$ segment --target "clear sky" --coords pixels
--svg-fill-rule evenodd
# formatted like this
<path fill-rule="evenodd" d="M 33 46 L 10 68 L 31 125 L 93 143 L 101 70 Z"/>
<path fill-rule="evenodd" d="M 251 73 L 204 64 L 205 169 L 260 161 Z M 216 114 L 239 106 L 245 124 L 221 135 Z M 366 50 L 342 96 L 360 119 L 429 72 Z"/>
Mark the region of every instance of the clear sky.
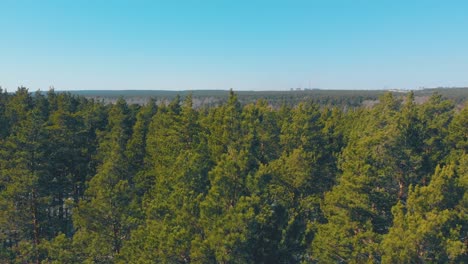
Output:
<path fill-rule="evenodd" d="M 292 87 L 310 87 L 326 89 L 366 89 L 434 87 L 439 86 L 468 86 L 468 1 L 433 0 L 399 0 L 339 1 L 335 0 L 283 1 L 203 0 L 129 1 L 76 0 L 48 1 L 0 0 L 0 86 L 12 91 L 22 84 L 34 91 L 38 89 L 46 90 L 52 85 L 58 90 L 109 89 L 175 89 L 180 90 L 203 89 L 268 90 L 286 90 Z"/>

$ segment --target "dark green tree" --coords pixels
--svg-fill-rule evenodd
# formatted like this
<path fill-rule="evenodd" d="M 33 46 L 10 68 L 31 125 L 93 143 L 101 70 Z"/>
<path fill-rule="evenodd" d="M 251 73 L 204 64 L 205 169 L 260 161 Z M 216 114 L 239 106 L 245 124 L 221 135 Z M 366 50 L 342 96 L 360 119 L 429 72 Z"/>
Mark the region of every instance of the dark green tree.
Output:
<path fill-rule="evenodd" d="M 1 146 L 0 155 L 0 238 L 6 246 L 9 255 L 12 259 L 8 260 L 8 256 L 2 256 L 4 262 L 16 261 L 21 262 L 30 262 L 39 263 L 41 258 L 39 246 L 44 236 L 44 230 L 47 226 L 46 218 L 51 212 L 47 206 L 49 198 L 47 191 L 48 185 L 44 180 L 48 178 L 48 168 L 49 164 L 45 152 L 47 144 L 47 136 L 45 128 L 45 121 L 36 108 L 27 113 L 25 119 L 19 118 L 13 129 L 12 133 Z M 21 109 L 26 106 L 17 106 Z"/>
<path fill-rule="evenodd" d="M 155 130 L 151 130 L 148 136 L 148 153 L 152 158 L 148 173 L 152 175 L 154 182 L 151 188 L 146 192 L 143 206 L 145 213 L 144 223 L 132 234 L 132 238 L 125 246 L 122 257 L 126 262 L 141 263 L 151 263 L 155 261 L 162 263 L 186 263 L 194 261 L 191 256 L 192 240 L 201 233 L 201 227 L 198 221 L 199 215 L 199 204 L 207 189 L 207 175 L 209 163 L 209 155 L 205 144 L 200 137 L 200 129 L 197 114 L 192 107 L 192 100 L 189 95 L 185 100 L 181 108 L 177 98 L 167 107 L 161 107 L 155 116 L 151 126 Z"/>
<path fill-rule="evenodd" d="M 342 172 L 337 183 L 330 192 L 326 193 L 321 207 L 326 218 L 326 222 L 318 227 L 317 234 L 312 244 L 313 252 L 312 260 L 320 262 L 350 262 L 355 263 L 379 261 L 380 257 L 378 248 L 382 234 L 386 233 L 391 222 L 391 207 L 396 203 L 398 195 L 398 186 L 394 176 L 394 169 L 398 161 L 392 154 L 391 149 L 398 135 L 397 122 L 399 107 L 399 102 L 390 94 L 386 94 L 381 99 L 381 103 L 369 112 L 364 112 L 361 118 L 354 120 L 353 130 L 349 136 L 349 141 L 341 156 L 340 168 Z"/>
<path fill-rule="evenodd" d="M 110 109 L 108 121 L 108 132 L 102 135 L 99 151 L 102 162 L 98 169 L 97 173 L 90 181 L 84 197 L 74 211 L 73 218 L 77 230 L 73 238 L 75 244 L 83 245 L 81 253 L 85 262 L 113 263 L 120 252 L 124 241 L 129 239 L 130 233 L 138 224 L 137 213 L 138 209 L 132 202 L 135 198 L 135 193 L 128 170 L 129 166 L 125 154 L 126 145 L 131 133 L 131 123 L 128 106 L 123 99 L 119 99 Z"/>

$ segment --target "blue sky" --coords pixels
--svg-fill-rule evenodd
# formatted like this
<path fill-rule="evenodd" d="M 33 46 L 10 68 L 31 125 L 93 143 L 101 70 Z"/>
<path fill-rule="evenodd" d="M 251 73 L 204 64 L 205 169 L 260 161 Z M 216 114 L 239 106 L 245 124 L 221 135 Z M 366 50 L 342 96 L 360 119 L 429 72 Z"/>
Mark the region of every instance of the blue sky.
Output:
<path fill-rule="evenodd" d="M 286 90 L 292 87 L 313 87 L 325 89 L 366 89 L 434 87 L 439 86 L 468 86 L 468 1 L 398 1 L 320 0 L 298 1 L 294 0 L 282 1 L 222 1 L 203 0 L 131 1 L 77 0 L 48 1 L 0 0 L 0 86 L 11 91 L 21 84 L 33 90 L 46 90 L 52 85 L 58 90 L 109 89 L 151 89 L 180 90 L 203 89 L 268 90 Z"/>

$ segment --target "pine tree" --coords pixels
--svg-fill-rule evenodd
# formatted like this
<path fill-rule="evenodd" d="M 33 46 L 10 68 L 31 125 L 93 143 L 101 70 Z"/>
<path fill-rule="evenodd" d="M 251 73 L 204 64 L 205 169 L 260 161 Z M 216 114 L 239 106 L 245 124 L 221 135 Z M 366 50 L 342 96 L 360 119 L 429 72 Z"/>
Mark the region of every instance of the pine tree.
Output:
<path fill-rule="evenodd" d="M 400 202 L 392 208 L 394 220 L 389 233 L 385 235 L 382 243 L 383 263 L 423 263 L 427 262 L 446 263 L 460 263 L 467 259 L 466 232 L 466 201 L 462 201 L 466 198 L 467 179 L 466 166 L 468 158 L 465 154 L 460 160 L 461 167 L 457 170 L 453 164 L 443 167 L 438 167 L 428 186 L 416 186 L 410 191 L 406 205 Z"/>
<path fill-rule="evenodd" d="M 246 147 L 249 147 L 253 157 L 257 159 L 259 163 L 266 164 L 271 161 L 278 158 L 280 154 L 280 146 L 279 141 L 280 131 L 280 127 L 278 123 L 278 118 L 276 113 L 264 100 L 260 100 L 255 104 L 251 104 L 244 107 L 242 117 L 242 130 L 245 134 L 244 139 Z"/>
<path fill-rule="evenodd" d="M 423 133 L 423 167 L 425 170 L 426 175 L 431 175 L 438 164 L 446 158 L 450 151 L 448 147 L 444 142 L 448 135 L 448 129 L 453 117 L 453 110 L 454 106 L 452 102 L 448 100 L 444 100 L 440 94 L 434 93 L 421 107 L 419 114 L 422 124 L 424 128 Z"/>
<path fill-rule="evenodd" d="M 195 257 L 201 259 L 200 264 L 214 258 L 218 262 L 224 263 L 236 261 L 241 262 L 248 262 L 248 255 L 244 250 L 247 244 L 245 244 L 249 231 L 245 226 L 243 219 L 244 210 L 240 210 L 238 204 L 245 200 L 248 193 L 246 185 L 246 180 L 247 176 L 250 171 L 248 153 L 244 151 L 237 151 L 230 148 L 226 154 L 223 154 L 216 166 L 209 172 L 210 188 L 205 199 L 200 205 L 201 208 L 200 221 L 204 229 L 204 233 L 205 239 L 197 242 L 197 248 L 194 254 Z"/>
<path fill-rule="evenodd" d="M 4 139 L 8 134 L 10 129 L 9 128 L 9 121 L 6 115 L 6 112 L 7 104 L 9 100 L 9 96 L 7 92 L 5 91 L 0 87 L 0 139 Z"/>
<path fill-rule="evenodd" d="M 33 109 L 15 123 L 12 133 L 2 145 L 0 162 L 0 212 L 0 237 L 7 245 L 8 251 L 13 252 L 19 262 L 30 262 L 39 263 L 41 258 L 39 246 L 44 236 L 45 223 L 48 197 L 46 194 L 48 186 L 44 179 L 48 178 L 48 164 L 45 152 L 47 141 L 47 137 L 45 129 L 45 121 L 38 109 Z M 17 106 L 22 108 L 26 106 Z"/>
<path fill-rule="evenodd" d="M 137 226 L 137 209 L 132 203 L 135 193 L 131 183 L 131 179 L 128 174 L 128 164 L 125 155 L 125 148 L 131 132 L 131 125 L 128 107 L 123 99 L 119 99 L 110 109 L 108 123 L 109 130 L 101 141 L 99 150 L 103 163 L 99 166 L 97 174 L 89 181 L 89 187 L 86 191 L 85 196 L 74 212 L 73 219 L 78 231 L 74 236 L 75 244 L 87 244 L 80 250 L 85 256 L 84 261 L 89 262 L 113 263 L 120 252 L 124 241 L 129 239 L 130 231 Z"/>
<path fill-rule="evenodd" d="M 77 189 L 83 179 L 86 178 L 86 168 L 88 165 L 88 160 L 83 151 L 87 146 L 86 132 L 83 119 L 76 113 L 71 112 L 72 108 L 69 104 L 68 100 L 70 95 L 65 95 L 56 96 L 49 92 L 48 96 L 54 96 L 49 100 L 53 100 L 54 110 L 49 116 L 47 130 L 49 143 L 46 152 L 48 158 L 48 162 L 51 164 L 47 191 L 51 198 L 50 205 L 51 211 L 48 221 L 48 232 L 51 236 L 55 236 L 59 233 L 63 233 L 70 237 L 73 232 L 73 228 L 71 216 L 71 208 L 73 201 L 78 199 Z"/>
<path fill-rule="evenodd" d="M 23 87 L 19 87 L 13 96 L 10 97 L 6 104 L 5 113 L 6 120 L 7 122 L 6 127 L 9 127 L 9 131 L 5 132 L 8 134 L 12 132 L 13 128 L 18 122 L 27 118 L 28 113 L 33 107 L 33 101 L 32 97 L 27 88 Z"/>
<path fill-rule="evenodd" d="M 227 152 L 229 146 L 238 149 L 242 148 L 242 141 L 244 133 L 241 128 L 241 124 L 242 108 L 236 94 L 231 89 L 228 101 L 225 105 L 210 110 L 208 116 L 201 121 L 202 125 L 205 129 L 206 136 L 208 139 L 207 143 L 213 161 L 218 161 L 222 154 Z"/>
<path fill-rule="evenodd" d="M 122 257 L 124 261 L 143 263 L 149 262 L 174 263 L 185 263 L 194 261 L 191 257 L 191 241 L 202 231 L 198 222 L 200 201 L 206 192 L 207 185 L 208 153 L 201 141 L 197 114 L 192 108 L 192 100 L 189 95 L 180 109 L 177 102 L 173 101 L 170 107 L 162 107 L 155 116 L 151 126 L 155 130 L 151 130 L 148 136 L 148 153 L 152 158 L 148 173 L 153 174 L 154 184 L 146 193 L 143 203 L 145 210 L 145 220 L 138 230 L 132 233 L 132 239 L 125 246 Z"/>
<path fill-rule="evenodd" d="M 350 262 L 354 263 L 378 261 L 380 257 L 378 249 L 382 234 L 386 233 L 391 222 L 391 207 L 396 203 L 398 190 L 397 185 L 393 177 L 395 168 L 399 161 L 392 156 L 391 148 L 394 144 L 398 134 L 395 120 L 398 116 L 399 102 L 390 94 L 386 94 L 381 99 L 381 103 L 372 110 L 357 120 L 349 137 L 348 146 L 342 151 L 340 168 L 343 172 L 337 183 L 330 192 L 326 193 L 321 207 L 326 218 L 326 222 L 318 227 L 317 234 L 313 242 L 313 260 L 321 262 Z"/>
<path fill-rule="evenodd" d="M 422 157 L 424 143 L 423 142 L 423 127 L 417 115 L 418 109 L 414 101 L 414 92 L 409 92 L 401 109 L 401 111 L 396 121 L 398 126 L 394 129 L 398 132 L 389 152 L 390 155 L 394 161 L 392 169 L 395 172 L 393 177 L 395 178 L 398 183 L 399 188 L 398 195 L 398 199 L 402 200 L 406 199 L 408 185 L 418 184 L 425 176 L 427 169 L 423 167 L 423 155 Z"/>
<path fill-rule="evenodd" d="M 152 99 L 146 105 L 141 108 L 136 117 L 136 121 L 133 127 L 132 135 L 127 144 L 126 151 L 126 156 L 128 160 L 129 165 L 129 169 L 128 173 L 134 177 L 135 188 L 136 188 L 140 197 L 142 197 L 147 184 L 144 179 L 145 179 L 145 158 L 147 154 L 147 150 L 146 143 L 149 127 L 151 120 L 157 111 L 156 102 Z"/>
<path fill-rule="evenodd" d="M 455 115 L 452 121 L 449 126 L 449 133 L 446 139 L 446 144 L 450 147 L 451 153 L 451 159 L 456 159 L 461 154 L 468 153 L 468 104 L 466 104 L 461 111 Z"/>

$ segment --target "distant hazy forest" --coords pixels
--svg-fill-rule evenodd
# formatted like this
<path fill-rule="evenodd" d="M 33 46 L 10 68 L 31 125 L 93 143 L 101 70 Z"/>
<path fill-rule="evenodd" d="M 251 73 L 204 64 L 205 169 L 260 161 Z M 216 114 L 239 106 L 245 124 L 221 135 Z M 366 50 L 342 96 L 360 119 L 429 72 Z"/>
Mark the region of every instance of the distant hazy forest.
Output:
<path fill-rule="evenodd" d="M 258 92 L 214 92 L 204 97 L 198 92 L 166 95 L 140 94 L 146 104 L 134 103 L 125 95 L 106 104 L 102 94 L 74 94 L 52 91 L 32 94 L 24 87 L 13 93 L 0 92 L 0 263 L 467 263 L 468 222 L 468 118 L 467 89 L 426 90 L 408 93 L 295 91 L 263 93 Z M 214 97 L 211 101 L 195 106 L 194 101 Z"/>
<path fill-rule="evenodd" d="M 300 89 L 302 90 L 280 91 L 236 91 L 239 102 L 243 105 L 255 102 L 262 99 L 275 108 L 279 108 L 283 105 L 294 106 L 301 102 L 309 101 L 324 106 L 334 106 L 342 108 L 365 106 L 373 106 L 386 91 L 380 90 L 330 90 L 308 89 Z M 118 91 L 106 90 L 85 90 L 81 91 L 72 91 L 71 93 L 107 103 L 114 103 L 120 98 L 124 98 L 128 103 L 143 104 L 147 103 L 150 98 L 155 98 L 157 104 L 168 103 L 173 100 L 177 95 L 183 98 L 188 95 L 192 95 L 192 101 L 195 108 L 217 106 L 227 102 L 229 93 L 222 90 L 195 90 L 191 91 L 131 90 Z M 416 103 L 425 102 L 433 93 L 438 93 L 457 104 L 461 104 L 468 99 L 468 88 L 433 88 L 414 91 Z M 398 97 L 404 95 L 406 91 L 393 91 L 392 93 Z"/>

